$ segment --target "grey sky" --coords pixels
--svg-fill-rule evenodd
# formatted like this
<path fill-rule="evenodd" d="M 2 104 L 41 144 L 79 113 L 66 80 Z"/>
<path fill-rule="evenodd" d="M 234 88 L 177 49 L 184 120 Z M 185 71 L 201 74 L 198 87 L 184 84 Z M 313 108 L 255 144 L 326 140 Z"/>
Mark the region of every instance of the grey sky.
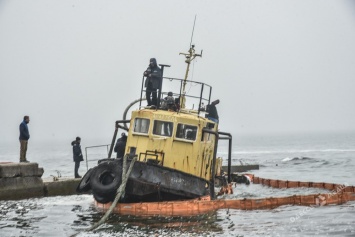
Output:
<path fill-rule="evenodd" d="M 241 134 L 343 131 L 355 130 L 355 6 L 353 1 L 324 0 L 306 1 L 234 1 L 111 1 L 71 0 L 52 1 L 44 0 L 22 1 L 0 1 L 0 142 L 18 141 L 18 126 L 25 114 L 31 115 L 30 130 L 33 141 L 66 139 L 70 141 L 79 134 L 83 139 L 95 141 L 110 141 L 116 120 L 122 118 L 122 112 L 131 101 L 138 98 L 142 75 L 151 57 L 156 57 L 159 63 L 172 64 L 164 75 L 183 78 L 185 67 L 184 58 L 178 54 L 188 50 L 194 16 L 197 15 L 194 42 L 198 51 L 203 49 L 203 58 L 198 58 L 193 67 L 193 80 L 202 81 L 213 86 L 213 99 L 219 98 L 221 102 L 218 106 L 221 130 L 237 135 Z"/>

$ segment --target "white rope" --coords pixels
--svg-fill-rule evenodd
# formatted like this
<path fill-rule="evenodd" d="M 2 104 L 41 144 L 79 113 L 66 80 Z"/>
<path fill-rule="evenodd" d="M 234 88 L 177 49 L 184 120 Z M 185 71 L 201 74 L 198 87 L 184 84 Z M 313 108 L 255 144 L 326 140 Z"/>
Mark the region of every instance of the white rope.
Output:
<path fill-rule="evenodd" d="M 127 172 L 126 171 L 127 156 L 124 156 L 122 174 L 122 182 L 120 186 L 117 190 L 116 192 L 116 196 L 110 207 L 100 221 L 99 221 L 86 230 L 89 231 L 91 231 L 95 229 L 105 222 L 108 218 L 111 213 L 116 206 L 117 203 L 124 192 L 128 178 L 133 168 L 133 166 L 137 158 L 136 156 L 133 158 L 130 164 L 129 168 Z"/>
<path fill-rule="evenodd" d="M 105 214 L 101 219 L 101 220 L 88 229 L 88 231 L 94 230 L 106 221 L 111 213 L 115 207 L 118 201 L 124 192 L 128 178 L 133 168 L 133 166 L 137 158 L 135 156 L 132 160 L 130 164 L 130 166 L 127 172 L 126 171 L 127 156 L 125 156 L 124 159 L 123 163 L 122 176 L 122 182 L 119 188 L 118 188 L 116 192 L 116 196 L 113 202 L 110 207 Z"/>

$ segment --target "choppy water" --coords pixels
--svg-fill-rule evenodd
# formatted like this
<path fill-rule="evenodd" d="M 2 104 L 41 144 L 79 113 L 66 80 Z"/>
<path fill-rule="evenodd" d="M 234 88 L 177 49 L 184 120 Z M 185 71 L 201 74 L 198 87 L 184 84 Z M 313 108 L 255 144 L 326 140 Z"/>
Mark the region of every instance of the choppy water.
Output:
<path fill-rule="evenodd" d="M 314 207 L 292 206 L 285 206 L 270 210 L 243 211 L 226 209 L 207 214 L 189 218 L 142 218 L 113 215 L 108 222 L 95 233 L 82 231 L 101 218 L 102 214 L 97 211 L 93 205 L 93 198 L 89 195 L 74 195 L 31 199 L 16 201 L 0 201 L 0 236 L 69 236 L 77 233 L 81 236 L 233 236 L 355 236 L 355 202 L 350 202 L 342 205 Z M 243 163 L 260 164 L 260 170 L 252 172 L 259 177 L 320 182 L 330 182 L 344 184 L 355 185 L 354 171 L 355 163 L 355 134 L 325 134 L 312 136 L 254 137 L 233 137 L 233 164 Z M 40 164 L 45 170 L 44 178 L 57 174 L 56 170 L 60 171 L 63 176 L 73 176 L 73 164 L 71 156 L 71 148 L 68 143 L 58 144 L 54 147 L 41 144 L 33 144 L 29 143 L 28 159 Z M 325 193 L 321 189 L 275 189 L 258 185 L 245 186 L 240 184 L 234 190 L 234 194 L 223 198 L 232 198 L 282 196 L 298 194 Z M 0 161 L 18 161 L 18 145 L 19 144 L 0 144 Z M 89 151 L 89 158 L 103 158 L 107 152 L 105 148 Z M 221 141 L 218 155 L 226 158 L 227 144 Z M 84 162 L 80 169 L 82 175 L 87 170 Z M 97 144 L 84 144 L 83 147 Z"/>

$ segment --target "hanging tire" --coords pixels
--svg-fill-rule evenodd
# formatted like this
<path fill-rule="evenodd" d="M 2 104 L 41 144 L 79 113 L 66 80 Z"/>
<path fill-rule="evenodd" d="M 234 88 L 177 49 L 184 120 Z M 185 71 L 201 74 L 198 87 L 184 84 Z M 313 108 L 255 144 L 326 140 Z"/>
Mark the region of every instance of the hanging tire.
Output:
<path fill-rule="evenodd" d="M 76 189 L 76 192 L 80 193 L 89 191 L 91 188 L 90 183 L 90 179 L 93 172 L 95 168 L 90 168 L 83 177 L 80 182 Z"/>
<path fill-rule="evenodd" d="M 105 162 L 97 166 L 91 176 L 90 181 L 90 185 L 92 190 L 96 195 L 104 197 L 108 196 L 113 193 L 115 195 L 116 191 L 121 183 L 122 175 L 122 166 L 121 166 L 116 162 Z"/>

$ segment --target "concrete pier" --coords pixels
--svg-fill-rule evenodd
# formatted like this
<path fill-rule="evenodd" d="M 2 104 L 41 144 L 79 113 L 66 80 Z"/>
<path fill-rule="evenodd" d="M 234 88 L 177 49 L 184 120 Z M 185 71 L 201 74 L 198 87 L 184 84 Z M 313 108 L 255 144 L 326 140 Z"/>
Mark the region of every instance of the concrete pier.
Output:
<path fill-rule="evenodd" d="M 59 177 L 50 178 L 43 180 L 41 178 L 44 172 L 43 168 L 39 167 L 37 163 L 6 163 L 2 162 L 4 163 L 0 163 L 0 200 L 13 200 L 24 199 L 28 198 L 49 196 L 66 195 L 72 195 L 77 194 L 76 189 L 81 179 L 67 178 L 63 177 L 57 178 Z"/>
<path fill-rule="evenodd" d="M 237 172 L 237 173 L 250 171 L 251 170 L 259 170 L 259 165 L 233 165 L 235 166 L 231 166 L 231 173 Z M 228 171 L 228 166 L 222 166 L 223 171 Z"/>

